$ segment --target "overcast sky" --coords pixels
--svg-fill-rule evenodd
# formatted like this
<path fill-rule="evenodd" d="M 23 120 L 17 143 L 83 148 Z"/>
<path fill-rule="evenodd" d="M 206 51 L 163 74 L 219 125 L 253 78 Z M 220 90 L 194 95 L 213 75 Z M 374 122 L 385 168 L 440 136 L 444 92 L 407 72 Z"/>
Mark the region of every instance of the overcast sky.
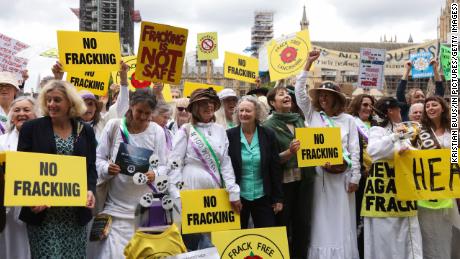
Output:
<path fill-rule="evenodd" d="M 310 24 L 310 38 L 315 41 L 365 41 L 372 42 L 379 41 L 381 36 L 386 34 L 388 40 L 396 34 L 398 42 L 407 42 L 410 33 L 416 42 L 437 38 L 437 18 L 446 0 L 257 0 L 142 0 L 135 0 L 135 8 L 141 11 L 142 20 L 172 25 L 189 29 L 187 51 L 194 50 L 196 42 L 196 32 L 217 31 L 219 39 L 219 58 L 217 65 L 223 64 L 224 50 L 243 54 L 243 50 L 250 45 L 250 31 L 253 24 L 255 10 L 267 10 L 274 11 L 275 37 L 299 31 L 303 5 L 307 6 L 307 14 Z M 30 45 L 36 46 L 41 45 L 56 47 L 56 30 L 78 30 L 78 19 L 69 9 L 79 7 L 79 0 L 1 0 L 0 5 L 0 32 Z M 52 60 L 41 58 L 35 58 L 29 61 L 32 78 L 38 70 L 49 71 L 43 64 L 47 62 L 51 64 Z M 135 28 L 136 44 L 140 27 L 138 23 Z"/>

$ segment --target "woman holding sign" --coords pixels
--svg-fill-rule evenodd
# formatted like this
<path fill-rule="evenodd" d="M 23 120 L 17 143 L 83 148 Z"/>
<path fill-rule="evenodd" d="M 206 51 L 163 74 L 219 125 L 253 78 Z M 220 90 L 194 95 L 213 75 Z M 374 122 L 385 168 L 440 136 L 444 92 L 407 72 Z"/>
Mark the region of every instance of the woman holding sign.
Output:
<path fill-rule="evenodd" d="M 265 110 L 256 97 L 250 96 L 243 96 L 235 107 L 234 120 L 237 127 L 227 130 L 227 134 L 229 139 L 229 153 L 235 173 L 236 181 L 240 186 L 243 208 L 241 214 L 241 224 L 242 228 L 248 228 L 249 215 L 253 217 L 254 227 L 258 228 L 275 226 L 275 215 L 282 210 L 282 173 L 279 161 L 278 146 L 277 141 L 272 141 L 276 138 L 274 132 L 270 129 L 260 125 L 261 120 L 266 117 Z"/>
<path fill-rule="evenodd" d="M 97 168 L 100 181 L 106 184 L 108 189 L 104 206 L 101 214 L 111 215 L 112 221 L 110 232 L 106 239 L 99 241 L 95 241 L 95 246 L 90 248 L 94 258 L 124 258 L 123 250 L 134 234 L 135 228 L 135 210 L 144 194 L 152 192 L 151 185 L 157 176 L 164 172 L 166 161 L 165 146 L 166 144 L 163 129 L 155 123 L 149 121 L 157 103 L 151 89 L 137 89 L 131 97 L 128 111 L 123 119 L 109 120 L 104 129 L 97 150 Z M 138 185 L 133 176 L 137 172 L 144 173 L 148 180 L 148 184 L 142 183 Z M 157 157 L 158 165 L 153 169 L 149 164 L 150 157 Z"/>
<path fill-rule="evenodd" d="M 183 125 L 173 138 L 173 150 L 169 155 L 168 163 L 171 167 L 170 176 L 170 192 L 174 198 L 179 198 L 179 193 L 176 184 L 184 181 L 184 189 L 205 189 L 226 188 L 229 194 L 229 200 L 235 212 L 239 213 L 241 208 L 240 195 L 240 188 L 235 182 L 235 177 L 230 158 L 228 155 L 228 139 L 224 128 L 216 123 L 214 114 L 220 105 L 220 101 L 216 93 L 211 87 L 207 89 L 198 89 L 192 92 L 189 105 L 187 109 L 192 115 L 191 123 Z M 184 235 L 184 242 L 189 250 L 194 250 L 206 248 L 211 246 L 208 234 L 191 234 L 189 235 Z"/>
<path fill-rule="evenodd" d="M 19 220 L 20 207 L 13 207 L 8 209 L 5 231 L 0 234 L 0 258 L 30 258 L 29 240 L 28 239 L 26 226 L 23 222 Z M 24 122 L 37 118 L 36 111 L 35 102 L 34 98 L 21 96 L 17 98 L 11 103 L 11 107 L 8 116 L 8 123 L 11 127 L 7 127 L 7 133 L 0 136 L 0 149 L 7 151 L 16 151 L 18 142 L 19 132 Z"/>
<path fill-rule="evenodd" d="M 314 173 L 311 168 L 298 168 L 296 153 L 300 147 L 300 142 L 294 138 L 295 128 L 301 128 L 306 126 L 300 114 L 291 112 L 292 100 L 287 88 L 282 86 L 278 86 L 269 91 L 267 98 L 269 104 L 274 111 L 269 119 L 263 125 L 271 129 L 275 132 L 276 139 L 279 144 L 279 152 L 282 174 L 282 187 L 284 196 L 283 203 L 283 211 L 277 213 L 276 217 L 277 225 L 286 226 L 288 237 L 290 241 L 290 249 L 292 258 L 304 258 L 307 253 L 307 245 L 310 241 L 311 216 L 312 212 L 313 188 L 313 177 Z"/>
<path fill-rule="evenodd" d="M 452 230 L 453 224 L 459 217 L 457 205 L 454 199 L 440 199 L 432 201 L 424 201 L 420 200 L 417 202 L 418 208 L 418 217 L 421 229 L 423 245 L 423 254 L 425 259 L 451 259 Z M 422 120 L 422 127 L 414 143 L 417 148 L 422 149 L 451 149 L 451 137 L 450 110 L 443 98 L 436 96 L 432 96 L 425 99 Z"/>
<path fill-rule="evenodd" d="M 320 56 L 320 52 L 315 50 L 310 52 L 303 72 L 296 78 L 295 93 L 299 108 L 303 111 L 306 120 L 309 126 L 319 128 L 340 127 L 341 133 L 341 141 L 343 153 L 343 164 L 331 166 L 328 162 L 323 166 L 316 167 L 316 172 L 314 188 L 314 205 L 312 221 L 312 239 L 309 247 L 308 258 L 334 259 L 341 258 L 359 258 L 357 244 L 355 206 L 355 192 L 358 188 L 358 184 L 361 176 L 360 172 L 359 151 L 359 137 L 355 120 L 351 115 L 344 113 L 346 98 L 341 92 L 340 87 L 333 82 L 327 81 L 322 83 L 319 88 L 310 89 L 307 96 L 306 82 L 311 66 Z"/>
<path fill-rule="evenodd" d="M 72 85 L 64 81 L 52 80 L 42 89 L 38 98 L 40 109 L 43 113 L 44 117 L 25 122 L 22 126 L 19 135 L 17 150 L 25 152 L 80 156 L 86 157 L 86 173 L 87 181 L 87 202 L 86 207 L 51 207 L 45 206 L 23 207 L 20 214 L 20 219 L 27 223 L 27 228 L 32 258 L 81 258 L 86 256 L 87 234 L 86 226 L 92 217 L 90 208 L 94 207 L 95 201 L 94 195 L 96 187 L 97 176 L 95 166 L 96 153 L 95 155 L 96 142 L 93 130 L 90 125 L 82 123 L 77 119 L 85 112 L 85 104 Z"/>
<path fill-rule="evenodd" d="M 388 258 L 401 259 L 413 258 L 418 259 L 423 258 L 422 251 L 422 242 L 419 223 L 417 216 L 417 209 L 414 201 L 400 201 L 396 199 L 396 188 L 394 170 L 394 153 L 407 150 L 406 139 L 407 128 L 401 124 L 400 104 L 394 97 L 383 97 L 377 101 L 374 107 L 375 112 L 383 121 L 377 126 L 371 128 L 367 150 L 372 159 L 372 166 L 367 179 L 363 202 L 363 207 L 361 213 L 364 217 L 364 251 L 366 259 L 384 259 Z"/>

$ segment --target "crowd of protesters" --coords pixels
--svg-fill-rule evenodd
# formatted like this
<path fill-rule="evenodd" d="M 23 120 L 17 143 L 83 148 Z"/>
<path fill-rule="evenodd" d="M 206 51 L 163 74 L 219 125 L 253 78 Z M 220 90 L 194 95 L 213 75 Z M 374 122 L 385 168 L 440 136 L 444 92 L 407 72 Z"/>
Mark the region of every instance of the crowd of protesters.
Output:
<path fill-rule="evenodd" d="M 311 66 L 321 54 L 315 50 L 310 52 L 304 69 L 297 77 L 294 86 L 277 86 L 270 90 L 257 88 L 248 95 L 239 97 L 231 88 L 217 93 L 211 88 L 195 90 L 188 98 L 176 89 L 171 90 L 175 101 L 168 103 L 163 100 L 161 84 L 132 92 L 128 91 L 127 65 L 122 62 L 120 66 L 121 85 L 111 87 L 109 102 L 106 106 L 102 99 L 87 91 L 78 92 L 71 84 L 64 81 L 62 66 L 58 63 L 51 68 L 55 78 L 45 83 L 36 99 L 22 95 L 15 74 L 0 71 L 0 146 L 1 150 L 80 156 L 86 157 L 87 191 L 87 207 L 3 207 L 3 185 L 1 185 L 0 258 L 124 258 L 124 250 L 136 231 L 136 209 L 142 196 L 151 189 L 148 185 L 137 185 L 128 175 L 120 174 L 121 168 L 115 161 L 119 148 L 127 144 L 152 151 L 159 162 L 145 173 L 147 184 L 154 183 L 156 178 L 166 176 L 169 181 L 169 195 L 177 201 L 180 189 L 203 189 L 226 188 L 233 211 L 241 214 L 241 228 L 286 226 L 291 258 L 334 259 L 425 258 L 448 259 L 456 257 L 455 240 L 459 239 L 459 213 L 456 200 L 417 201 L 418 211 L 415 216 L 395 217 L 362 217 L 361 212 L 366 182 L 373 163 L 384 160 L 393 161 L 395 152 L 403 153 L 411 147 L 417 149 L 433 149 L 450 148 L 450 109 L 443 97 L 445 84 L 438 72 L 437 62 L 433 61 L 436 85 L 435 95 L 427 97 L 419 87 L 406 91 L 411 65 L 408 61 L 397 91 L 397 98 L 383 97 L 377 100 L 369 94 L 361 94 L 348 101 L 337 82 L 325 81 L 315 88 L 306 84 Z M 305 127 L 323 128 L 340 127 L 343 152 L 343 164 L 312 167 L 299 167 L 296 154 L 301 146 L 294 129 Z M 88 235 L 95 208 L 112 217 L 111 231 L 104 240 L 89 242 Z M 213 247 L 209 233 L 182 235 L 188 251 Z M 397 138 L 408 131 L 402 121 L 412 121 L 432 138 L 431 145 L 415 136 L 408 142 Z M 99 186 L 106 186 L 105 195 L 98 194 Z"/>

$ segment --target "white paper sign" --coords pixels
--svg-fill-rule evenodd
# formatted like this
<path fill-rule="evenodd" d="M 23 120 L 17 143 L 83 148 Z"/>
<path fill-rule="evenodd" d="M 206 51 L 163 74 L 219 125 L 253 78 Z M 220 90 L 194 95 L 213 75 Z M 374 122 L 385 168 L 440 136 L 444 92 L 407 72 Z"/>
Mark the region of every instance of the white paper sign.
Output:
<path fill-rule="evenodd" d="M 166 259 L 220 259 L 219 254 L 217 248 L 213 247 L 209 248 L 195 251 L 181 254 L 173 256 L 166 257 Z"/>
<path fill-rule="evenodd" d="M 21 72 L 26 69 L 28 60 L 23 58 L 18 57 L 14 56 L 19 52 L 29 47 L 28 45 L 5 35 L 0 33 L 0 71 L 6 71 L 15 73 L 17 75 L 19 83 L 22 84 L 22 76 Z"/>
<path fill-rule="evenodd" d="M 369 89 L 375 88 L 380 90 L 383 89 L 384 71 L 384 67 L 386 54 L 386 50 L 384 49 L 360 48 L 360 65 L 358 79 L 358 87 L 362 88 Z"/>

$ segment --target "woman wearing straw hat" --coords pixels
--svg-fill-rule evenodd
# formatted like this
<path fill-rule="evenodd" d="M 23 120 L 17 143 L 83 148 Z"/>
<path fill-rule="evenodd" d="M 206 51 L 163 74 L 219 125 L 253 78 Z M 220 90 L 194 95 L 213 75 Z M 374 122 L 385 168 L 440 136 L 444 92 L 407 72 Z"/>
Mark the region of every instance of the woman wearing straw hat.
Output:
<path fill-rule="evenodd" d="M 192 92 L 189 105 L 187 109 L 192 115 L 191 123 L 183 125 L 173 138 L 173 147 L 168 159 L 168 164 L 171 169 L 169 174 L 171 183 L 169 191 L 174 198 L 178 198 L 179 194 L 177 185 L 183 181 L 183 189 L 207 189 L 226 188 L 229 194 L 229 198 L 233 209 L 239 214 L 242 206 L 240 200 L 240 189 L 235 180 L 235 176 L 228 152 L 229 143 L 225 129 L 216 123 L 214 113 L 220 106 L 220 101 L 216 93 L 211 87 L 207 89 L 198 89 Z M 192 234 L 183 236 L 186 245 L 189 250 L 194 250 L 206 248 L 211 246 L 210 240 L 208 234 Z"/>
<path fill-rule="evenodd" d="M 338 85 L 330 81 L 323 82 L 319 88 L 310 89 L 307 97 L 306 81 L 311 65 L 320 55 L 320 51 L 311 51 L 303 72 L 296 78 L 295 93 L 299 108 L 303 111 L 306 121 L 310 127 L 341 127 L 341 140 L 343 152 L 343 164 L 338 166 L 331 166 L 328 162 L 323 166 L 316 167 L 316 174 L 314 188 L 314 206 L 312 220 L 312 239 L 309 247 L 308 258 L 335 258 L 359 258 L 356 235 L 355 200 L 355 191 L 357 190 L 360 177 L 359 148 L 359 140 L 358 133 L 354 119 L 351 115 L 344 113 L 346 98 L 341 92 Z"/>

